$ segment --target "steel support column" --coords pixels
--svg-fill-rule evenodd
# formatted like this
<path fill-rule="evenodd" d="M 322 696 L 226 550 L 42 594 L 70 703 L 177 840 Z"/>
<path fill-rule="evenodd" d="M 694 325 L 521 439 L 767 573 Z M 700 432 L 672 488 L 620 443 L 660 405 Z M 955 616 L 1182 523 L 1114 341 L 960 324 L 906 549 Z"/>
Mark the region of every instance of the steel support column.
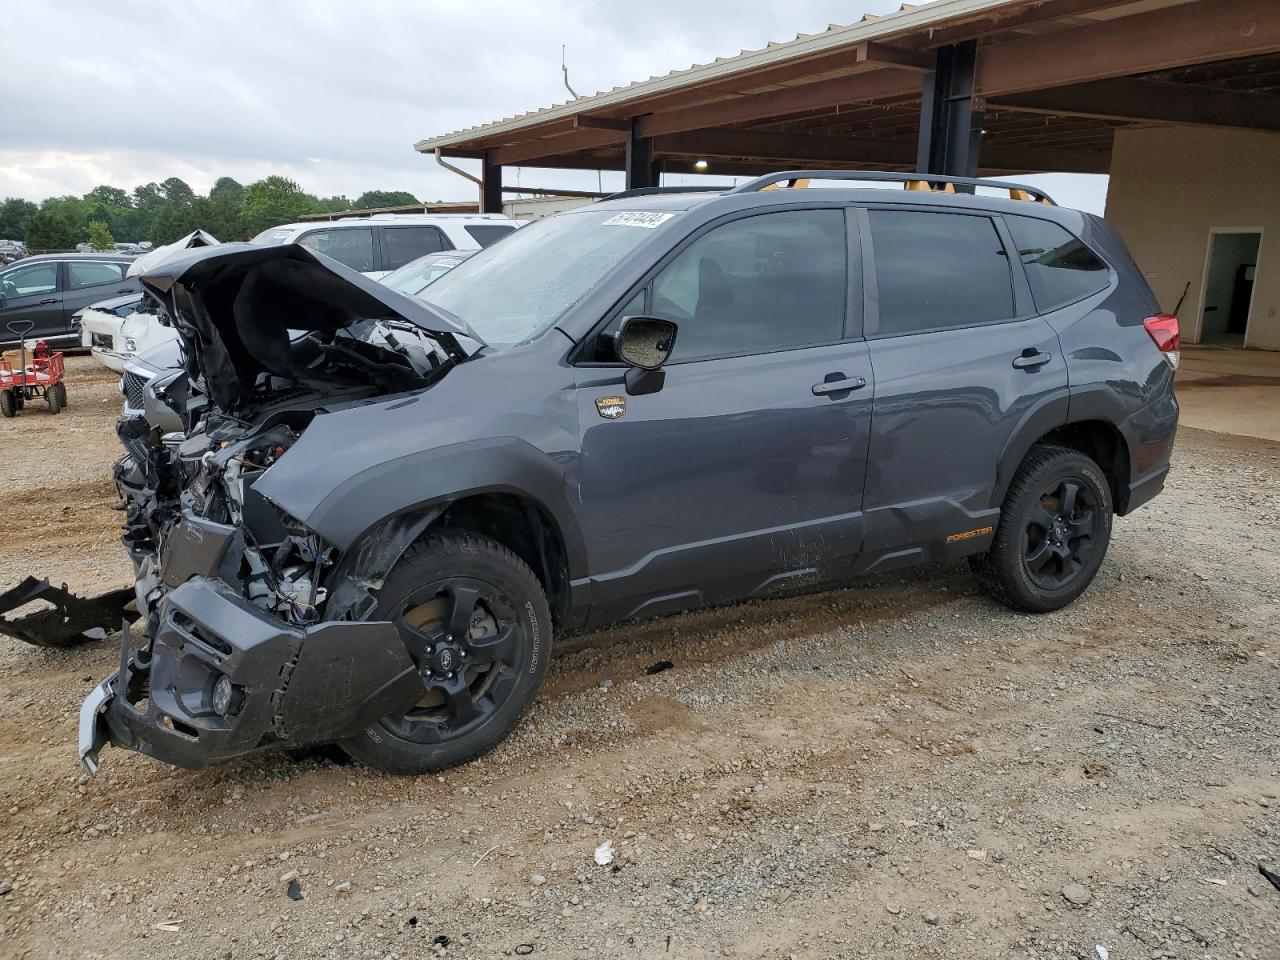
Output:
<path fill-rule="evenodd" d="M 639 118 L 633 118 L 625 146 L 626 189 L 633 189 L 659 186 L 659 171 L 654 157 L 653 138 L 641 136 L 639 132 Z"/>
<path fill-rule="evenodd" d="M 482 182 L 480 202 L 480 213 L 503 213 L 502 178 L 502 166 L 489 162 L 490 151 L 486 151 L 486 155 L 482 163 Z"/>
<path fill-rule="evenodd" d="M 917 172 L 966 177 L 977 176 L 983 116 L 980 105 L 973 95 L 978 42 L 970 41 L 938 48 L 936 69 L 924 75 L 917 152 Z"/>

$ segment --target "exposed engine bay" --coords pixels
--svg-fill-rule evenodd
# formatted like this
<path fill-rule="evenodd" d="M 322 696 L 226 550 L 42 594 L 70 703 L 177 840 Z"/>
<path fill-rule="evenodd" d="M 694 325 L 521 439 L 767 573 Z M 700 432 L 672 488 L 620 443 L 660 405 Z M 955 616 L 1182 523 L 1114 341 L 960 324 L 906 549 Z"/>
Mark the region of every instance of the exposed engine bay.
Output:
<path fill-rule="evenodd" d="M 167 401 L 182 414 L 185 432 L 165 434 L 142 417 L 124 418 L 116 429 L 126 452 L 114 470 L 125 513 L 123 543 L 134 565 L 136 606 L 144 630 L 136 650 L 126 638 L 119 671 L 100 686 L 82 714 L 81 754 L 94 770 L 98 749 L 107 740 L 180 765 L 201 766 L 280 742 L 321 742 L 421 691 L 414 669 L 391 623 L 351 622 L 352 608 L 364 592 L 347 586 L 340 610 L 330 598 L 345 576 L 338 551 L 259 491 L 258 482 L 283 459 L 315 419 L 387 396 L 427 389 L 469 356 L 458 340 L 470 332 L 404 296 L 299 246 L 265 248 L 236 245 L 189 251 L 142 277 L 144 286 L 163 302 L 180 335 L 186 376 L 170 386 Z M 353 695 L 349 704 L 335 708 L 320 691 L 338 681 Z"/>

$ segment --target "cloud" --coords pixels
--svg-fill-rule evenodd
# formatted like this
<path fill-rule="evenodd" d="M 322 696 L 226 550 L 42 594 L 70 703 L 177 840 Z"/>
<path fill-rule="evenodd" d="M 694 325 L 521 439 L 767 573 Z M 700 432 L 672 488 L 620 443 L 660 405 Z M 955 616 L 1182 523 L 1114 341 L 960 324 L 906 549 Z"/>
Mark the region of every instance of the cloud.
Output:
<path fill-rule="evenodd" d="M 580 95 L 649 77 L 841 22 L 898 8 L 897 0 L 862 0 L 855 8 L 836 0 L 794 0 L 786 4 L 747 0 L 729 6 L 658 0 L 645 4 L 576 0 L 554 4 L 491 0 L 475 3 L 399 0 L 362 4 L 329 0 L 221 0 L 217 3 L 166 3 L 159 0 L 62 0 L 55 6 L 23 2 L 5 10 L 6 75 L 35 78 L 19 95 L 6 97 L 4 131 L 0 144 L 0 194 L 31 198 L 83 192 L 102 182 L 127 187 L 176 175 L 203 192 L 222 174 L 247 182 L 276 171 L 292 177 L 313 193 L 355 196 L 369 189 L 404 189 L 429 199 L 470 197 L 474 188 L 411 148 L 420 139 L 567 100 L 560 72 L 561 45 L 566 46 L 571 82 Z M 524 183 L 594 188 L 595 173 L 538 170 L 520 172 Z M 606 187 L 621 182 L 616 174 L 604 174 Z"/>

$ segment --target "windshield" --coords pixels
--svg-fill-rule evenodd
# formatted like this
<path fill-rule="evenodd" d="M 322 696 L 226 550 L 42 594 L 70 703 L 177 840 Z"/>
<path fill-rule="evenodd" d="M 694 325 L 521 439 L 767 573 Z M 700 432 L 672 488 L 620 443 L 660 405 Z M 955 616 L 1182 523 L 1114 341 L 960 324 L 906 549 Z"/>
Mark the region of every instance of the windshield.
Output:
<path fill-rule="evenodd" d="M 652 229 L 676 215 L 668 213 L 624 213 L 588 210 L 549 217 L 522 228 L 445 274 L 424 290 L 420 298 L 461 318 L 489 345 L 510 345 L 524 342 L 544 332 L 650 234 Z"/>
<path fill-rule="evenodd" d="M 432 254 L 402 266 L 381 280 L 382 284 L 415 297 L 426 287 L 464 261 L 465 257 L 459 256 L 444 256 L 437 254 Z"/>
<path fill-rule="evenodd" d="M 278 245 L 287 242 L 292 235 L 294 231 L 287 229 L 277 229 L 266 230 L 253 237 L 249 242 L 255 245 L 268 246 Z"/>

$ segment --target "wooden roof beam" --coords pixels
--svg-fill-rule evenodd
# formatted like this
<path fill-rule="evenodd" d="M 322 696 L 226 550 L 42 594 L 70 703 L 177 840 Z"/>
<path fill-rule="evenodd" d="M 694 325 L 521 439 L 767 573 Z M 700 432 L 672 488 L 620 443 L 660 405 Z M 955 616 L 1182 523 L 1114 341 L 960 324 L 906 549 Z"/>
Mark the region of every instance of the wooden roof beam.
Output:
<path fill-rule="evenodd" d="M 1227 89 L 1163 81 L 1122 78 L 1116 78 L 1026 93 L 1012 94 L 989 100 L 990 108 L 1069 116 L 1247 128 L 1280 132 L 1280 97 L 1240 92 Z"/>
<path fill-rule="evenodd" d="M 725 157 L 773 163 L 774 167 L 829 163 L 909 165 L 915 163 L 916 145 L 914 141 L 897 141 L 867 138 L 783 134 L 745 130 L 704 130 L 660 137 L 655 142 L 655 152 L 660 155 L 674 154 L 708 158 Z M 983 144 L 979 157 L 980 165 L 987 169 L 1034 170 L 1049 172 L 1104 173 L 1109 170 L 1109 150 L 1080 152 L 1060 149 L 1043 149 L 1033 146 Z"/>
<path fill-rule="evenodd" d="M 642 136 L 653 137 L 828 107 L 834 107 L 844 103 L 919 95 L 922 82 L 919 73 L 898 68 L 886 68 L 838 79 L 789 87 L 784 89 L 668 111 L 640 118 L 638 133 Z"/>
<path fill-rule="evenodd" d="M 988 98 L 1102 79 L 1145 73 L 1192 64 L 1280 52 L 1280 16 L 1276 16 L 1276 0 L 1202 0 L 1177 6 L 1046 34 L 984 46 L 978 54 L 974 92 Z"/>

